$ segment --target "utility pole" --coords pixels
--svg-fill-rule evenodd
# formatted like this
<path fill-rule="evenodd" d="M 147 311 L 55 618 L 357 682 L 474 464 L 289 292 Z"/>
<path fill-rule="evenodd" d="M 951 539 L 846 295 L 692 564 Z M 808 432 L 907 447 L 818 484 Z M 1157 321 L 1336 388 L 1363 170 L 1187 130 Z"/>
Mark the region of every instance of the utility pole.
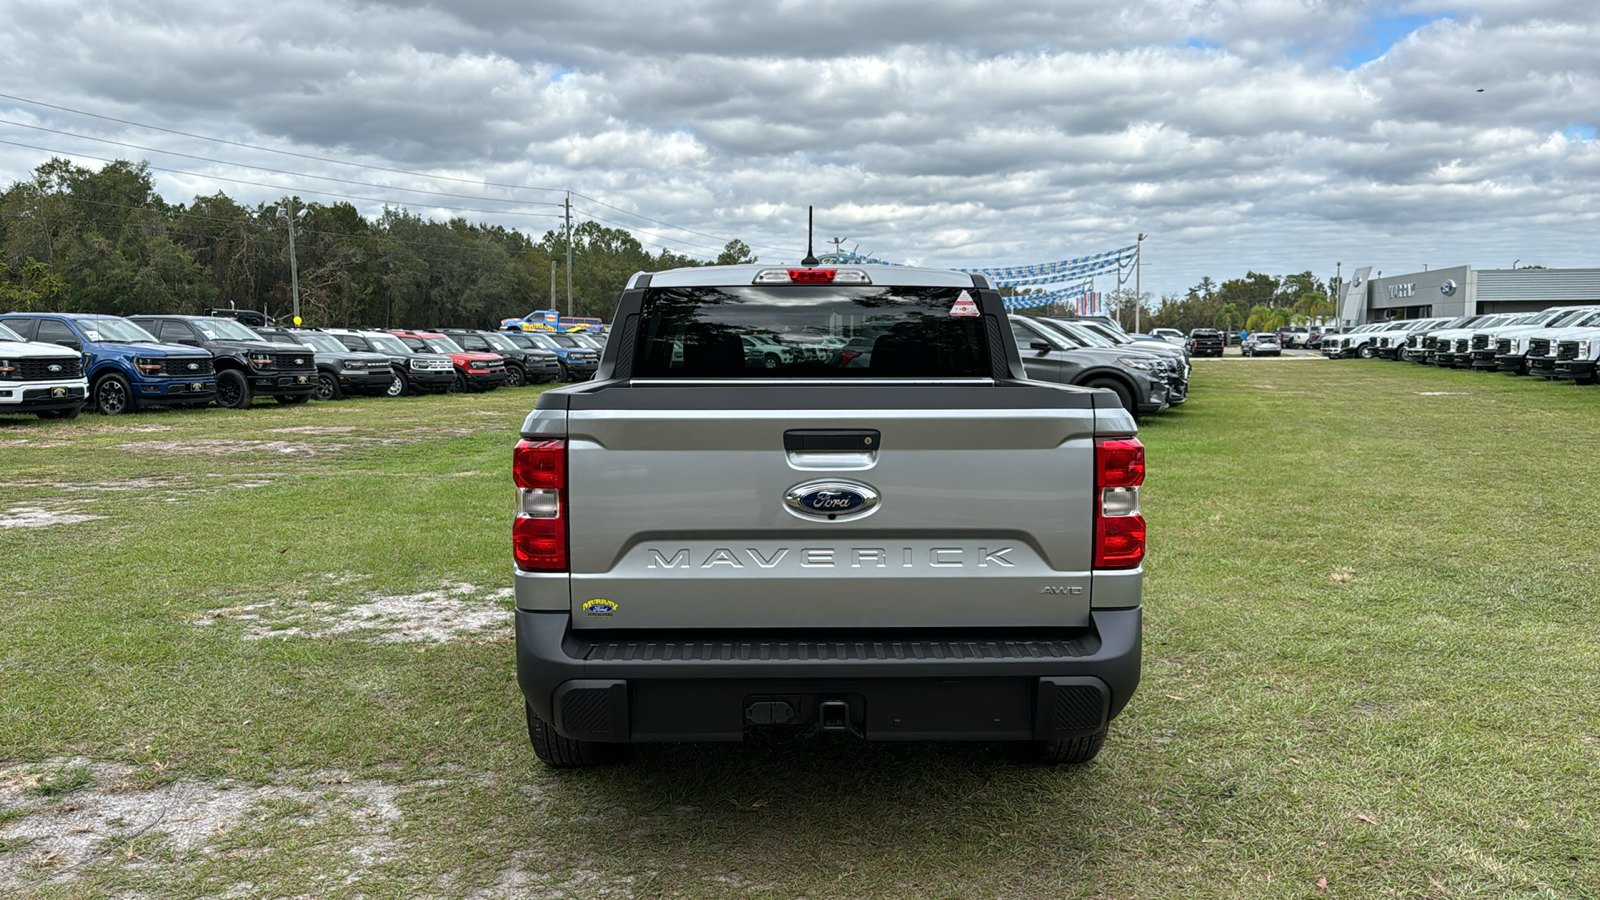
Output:
<path fill-rule="evenodd" d="M 555 260 L 551 258 L 550 265 L 550 297 L 549 302 L 552 309 L 556 308 L 557 297 L 556 266 Z"/>
<path fill-rule="evenodd" d="M 1332 299 L 1333 312 L 1337 324 L 1342 324 L 1340 309 L 1342 301 L 1342 262 L 1336 261 L 1336 276 L 1334 282 L 1334 296 Z"/>
<path fill-rule="evenodd" d="M 279 208 L 279 215 L 284 217 L 288 222 L 289 245 L 291 269 L 292 303 L 292 323 L 298 327 L 303 323 L 300 314 L 300 295 L 298 286 L 297 265 L 297 259 L 295 247 L 295 214 L 293 208 L 293 197 L 288 200 L 287 213 L 283 208 Z"/>
<path fill-rule="evenodd" d="M 1136 241 L 1136 272 L 1134 332 L 1138 333 L 1140 329 L 1140 308 L 1142 304 L 1142 242 L 1148 235 L 1139 232 Z"/>
<path fill-rule="evenodd" d="M 566 245 L 566 290 L 567 294 L 566 315 L 573 316 L 572 281 L 572 245 L 571 194 L 569 190 L 566 197 L 565 206 Z"/>

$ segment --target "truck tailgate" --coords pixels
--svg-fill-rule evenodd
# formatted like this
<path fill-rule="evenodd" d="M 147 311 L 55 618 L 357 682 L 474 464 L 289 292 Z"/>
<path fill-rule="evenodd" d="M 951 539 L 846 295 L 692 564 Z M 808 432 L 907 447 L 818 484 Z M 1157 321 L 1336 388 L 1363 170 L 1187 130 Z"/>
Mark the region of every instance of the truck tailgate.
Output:
<path fill-rule="evenodd" d="M 990 383 L 883 387 L 763 384 L 708 389 L 705 385 L 622 385 L 572 397 L 567 417 L 572 623 L 578 628 L 1083 626 L 1088 620 L 1094 516 L 1094 411 L 1086 393 L 1043 385 Z M 862 487 L 879 498 L 876 507 L 855 517 L 799 512 L 785 499 L 792 489 L 821 480 Z M 801 450 L 786 432 L 839 431 L 877 435 L 869 449 Z"/>

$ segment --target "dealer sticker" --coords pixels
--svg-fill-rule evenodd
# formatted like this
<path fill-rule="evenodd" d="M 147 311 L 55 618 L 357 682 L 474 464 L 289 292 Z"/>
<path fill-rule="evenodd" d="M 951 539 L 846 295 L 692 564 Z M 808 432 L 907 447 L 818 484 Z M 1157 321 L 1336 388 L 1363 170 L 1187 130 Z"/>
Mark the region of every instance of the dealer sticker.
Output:
<path fill-rule="evenodd" d="M 950 311 L 949 316 L 975 317 L 980 315 L 978 307 L 969 292 L 962 290 Z"/>

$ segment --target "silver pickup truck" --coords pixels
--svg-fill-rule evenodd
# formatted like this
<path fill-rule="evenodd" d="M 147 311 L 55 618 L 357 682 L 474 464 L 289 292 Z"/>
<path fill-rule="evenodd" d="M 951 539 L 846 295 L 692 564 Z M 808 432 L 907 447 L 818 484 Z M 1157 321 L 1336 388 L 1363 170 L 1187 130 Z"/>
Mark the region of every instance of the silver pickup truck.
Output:
<path fill-rule="evenodd" d="M 625 291 L 595 380 L 543 393 L 525 422 L 514 454 L 516 654 L 533 749 L 550 766 L 601 762 L 630 741 L 740 741 L 748 728 L 788 725 L 794 731 L 847 732 L 869 740 L 1001 740 L 1046 763 L 1092 759 L 1139 681 L 1142 567 L 1146 528 L 1137 501 L 1145 463 L 1133 420 L 1112 392 L 1027 381 L 1000 296 L 981 276 L 909 267 L 781 268 L 750 265 L 685 269 L 634 275 Z M 745 337 L 831 348 L 772 361 L 749 352 Z"/>

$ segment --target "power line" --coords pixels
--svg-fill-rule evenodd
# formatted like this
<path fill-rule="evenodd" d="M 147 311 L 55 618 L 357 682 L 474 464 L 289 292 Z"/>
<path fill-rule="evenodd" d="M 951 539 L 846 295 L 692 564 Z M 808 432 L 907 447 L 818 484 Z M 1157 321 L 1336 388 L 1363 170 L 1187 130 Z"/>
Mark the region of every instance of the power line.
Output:
<path fill-rule="evenodd" d="M 206 157 L 48 128 L 4 119 L 0 119 L 0 124 L 30 129 L 148 152 L 170 155 L 188 159 L 302 178 L 309 178 L 346 184 L 453 198 L 537 206 L 560 206 L 552 201 L 530 201 L 512 200 L 386 185 L 273 168 Z"/>
<path fill-rule="evenodd" d="M 303 153 L 198 134 L 91 112 L 0 92 L 0 98 L 111 122 L 220 144 L 338 165 L 343 165 L 416 177 L 435 179 L 473 185 L 555 193 L 563 193 L 564 189 L 539 187 L 470 179 L 444 175 L 418 172 Z M 573 195 L 634 217 L 680 231 L 718 240 L 723 240 L 718 236 L 693 230 L 641 215 L 574 191 Z M 793 249 L 750 244 L 755 249 L 765 249 L 791 253 Z"/>
<path fill-rule="evenodd" d="M 217 175 L 210 175 L 145 164 L 151 170 L 203 179 L 208 179 L 267 188 L 295 193 L 307 193 L 347 200 L 405 207 L 404 201 L 347 195 L 307 188 L 297 188 Z M 93 155 L 67 151 L 0 139 L 0 143 L 70 157 L 84 158 L 109 163 L 122 161 Z M 561 213 L 528 212 L 440 206 L 456 212 L 474 212 L 501 215 L 512 215 L 561 218 Z"/>
<path fill-rule="evenodd" d="M 0 93 L 1 98 L 112 122 L 222 144 L 316 161 L 400 174 L 479 185 L 556 193 L 563 193 L 565 189 L 549 188 L 484 181 L 427 173 L 423 173 L 308 154 L 202 135 L 80 110 L 4 93 Z"/>
<path fill-rule="evenodd" d="M 456 245 L 425 241 L 416 241 L 395 237 L 387 231 L 371 235 L 354 235 L 347 232 L 336 232 L 317 229 L 300 228 L 298 232 L 304 235 L 313 235 L 343 238 L 366 238 L 371 237 L 403 245 L 451 251 L 468 250 L 475 252 L 494 253 L 496 248 L 483 246 L 475 242 Z M 233 226 L 250 224 L 246 221 L 196 213 L 192 205 L 174 207 L 169 219 L 169 225 L 181 232 L 186 221 L 192 220 L 216 223 Z M 70 202 L 134 211 L 159 212 L 153 208 L 86 199 L 69 194 L 56 195 Z M 640 243 L 675 252 L 671 246 L 657 241 L 642 241 Z M 705 258 L 697 254 L 684 252 L 679 255 L 701 259 Z M 516 251 L 502 247 L 502 251 L 509 257 Z M 530 239 L 530 249 L 538 246 Z M 12 214 L 12 218 L 22 218 L 21 214 Z M 443 257 L 428 257 L 442 261 Z"/>
<path fill-rule="evenodd" d="M 670 223 L 644 216 L 577 192 L 572 192 L 574 196 L 646 221 L 689 233 L 718 240 L 723 239 L 718 236 L 674 225 Z M 780 248 L 763 245 L 748 245 L 755 249 L 762 249 L 775 250 L 786 253 L 793 253 L 795 248 Z"/>

